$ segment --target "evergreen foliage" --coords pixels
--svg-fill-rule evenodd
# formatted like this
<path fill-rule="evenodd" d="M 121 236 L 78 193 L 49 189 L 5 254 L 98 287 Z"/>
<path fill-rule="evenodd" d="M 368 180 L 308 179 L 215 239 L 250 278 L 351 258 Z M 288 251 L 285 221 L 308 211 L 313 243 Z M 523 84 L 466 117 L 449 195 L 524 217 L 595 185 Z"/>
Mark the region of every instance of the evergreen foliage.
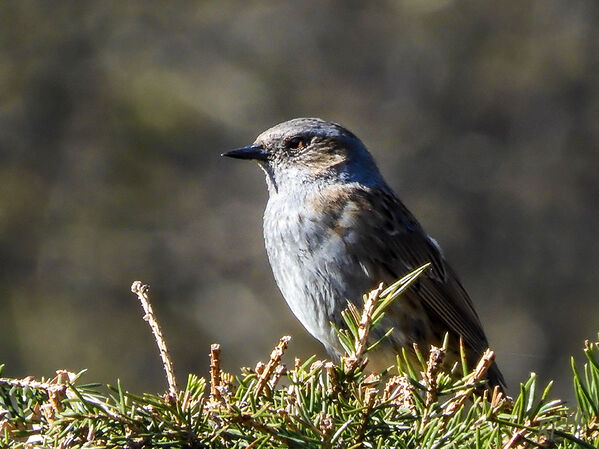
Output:
<path fill-rule="evenodd" d="M 176 386 L 166 346 L 148 301 L 148 287 L 136 282 L 131 288 L 145 303 L 144 309 L 158 342 L 169 385 L 169 393 L 136 395 L 128 392 L 119 382 L 111 386 L 82 382 L 82 375 L 59 371 L 53 380 L 41 380 L 0 378 L 0 448 L 82 448 L 86 447 L 169 448 L 393 448 L 599 448 L 599 341 L 585 344 L 586 361 L 581 369 L 572 361 L 573 379 L 578 405 L 571 408 L 559 400 L 550 398 L 551 383 L 542 388 L 534 373 L 520 385 L 518 395 L 512 400 L 497 388 L 491 390 L 485 386 L 485 375 L 493 360 L 493 352 L 487 351 L 476 367 L 468 368 L 463 353 L 461 362 L 447 369 L 443 363 L 446 347 L 432 348 L 427 355 L 414 347 L 416 358 L 405 352 L 398 357 L 397 367 L 382 375 L 368 372 L 366 337 L 371 326 L 378 324 L 386 306 L 395 299 L 425 270 L 425 265 L 384 290 L 381 286 L 366 296 L 363 311 L 351 306 L 344 315 L 346 328 L 337 331 L 347 354 L 339 363 L 310 359 L 303 361 L 296 359 L 293 367 L 287 368 L 281 359 L 291 339 L 283 337 L 265 364 L 259 363 L 254 369 L 244 368 L 235 376 L 220 370 L 220 348 L 216 344 L 211 347 L 211 372 L 209 381 L 190 373 L 185 388 L 180 391 Z"/>

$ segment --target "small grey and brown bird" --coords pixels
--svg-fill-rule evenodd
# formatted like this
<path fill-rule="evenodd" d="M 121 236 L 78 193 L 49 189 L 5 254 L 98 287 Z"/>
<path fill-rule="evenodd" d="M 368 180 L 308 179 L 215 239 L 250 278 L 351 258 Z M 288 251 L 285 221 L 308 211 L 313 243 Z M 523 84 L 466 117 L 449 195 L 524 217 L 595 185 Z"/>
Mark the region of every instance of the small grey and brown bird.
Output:
<path fill-rule="evenodd" d="M 338 124 L 315 118 L 298 118 L 277 125 L 260 134 L 252 145 L 224 153 L 229 157 L 256 161 L 265 172 L 269 198 L 264 217 L 265 246 L 276 282 L 293 313 L 313 336 L 323 343 L 330 354 L 339 356 L 343 352 L 332 323 L 339 327 L 342 322 L 341 312 L 347 307 L 348 301 L 360 306 L 363 294 L 374 288 L 381 282 L 388 284 L 428 262 L 432 265 L 414 285 L 388 308 L 384 321 L 370 337 L 375 341 L 392 326 L 393 332 L 369 357 L 378 369 L 392 365 L 399 350 L 417 344 L 422 348 L 441 344 L 445 334 L 449 332 L 453 356 L 457 354 L 459 336 L 463 338 L 470 364 L 474 364 L 487 348 L 488 343 L 479 318 L 468 295 L 455 273 L 445 260 L 437 242 L 426 234 L 419 223 L 386 183 L 366 147 L 354 134 Z M 488 373 L 490 384 L 504 386 L 503 378 L 495 363 Z"/>

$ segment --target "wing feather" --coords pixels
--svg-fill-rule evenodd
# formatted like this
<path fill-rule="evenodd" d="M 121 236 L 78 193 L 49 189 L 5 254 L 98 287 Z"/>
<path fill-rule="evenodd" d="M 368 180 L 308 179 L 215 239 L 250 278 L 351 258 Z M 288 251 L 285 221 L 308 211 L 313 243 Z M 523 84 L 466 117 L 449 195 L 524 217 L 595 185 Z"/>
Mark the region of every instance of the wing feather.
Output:
<path fill-rule="evenodd" d="M 351 225 L 346 228 L 348 236 L 352 234 L 346 241 L 351 247 L 350 253 L 355 254 L 360 261 L 371 267 L 380 267 L 370 270 L 373 283 L 394 281 L 408 272 L 430 261 L 433 267 L 420 278 L 420 283 L 410 290 L 407 294 L 420 300 L 433 322 L 442 323 L 448 332 L 464 337 L 465 345 L 475 352 L 477 358 L 489 346 L 479 318 L 468 295 L 451 267 L 447 264 L 436 243 L 424 231 L 421 226 L 399 199 L 388 189 L 363 187 L 353 192 L 348 201 L 358 203 L 358 207 L 352 206 L 355 211 Z"/>

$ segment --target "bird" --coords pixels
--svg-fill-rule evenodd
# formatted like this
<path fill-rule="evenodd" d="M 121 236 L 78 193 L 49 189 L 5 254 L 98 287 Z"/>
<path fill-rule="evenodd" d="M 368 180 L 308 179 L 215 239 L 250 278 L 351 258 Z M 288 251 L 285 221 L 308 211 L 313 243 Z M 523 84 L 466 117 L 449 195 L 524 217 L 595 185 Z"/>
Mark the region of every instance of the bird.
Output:
<path fill-rule="evenodd" d="M 456 361 L 459 356 L 459 340 L 462 339 L 469 364 L 474 365 L 489 346 L 482 324 L 470 298 L 455 272 L 447 262 L 437 241 L 430 237 L 384 179 L 371 154 L 361 140 L 341 125 L 318 118 L 296 118 L 278 124 L 261 133 L 251 145 L 226 152 L 221 156 L 256 161 L 264 172 L 269 195 L 263 219 L 263 232 L 267 254 L 276 283 L 292 312 L 311 335 L 321 342 L 332 357 L 338 358 L 344 353 L 336 331 L 343 326 L 342 312 L 350 303 L 359 306 L 365 293 L 383 283 L 389 284 L 427 263 L 431 265 L 408 290 L 388 307 L 381 325 L 372 330 L 369 339 L 376 341 L 392 328 L 392 332 L 380 342 L 374 355 L 369 356 L 379 368 L 393 364 L 403 347 L 410 353 L 415 343 L 420 348 L 440 347 L 447 333 L 450 343 L 449 352 Z M 494 362 L 487 374 L 489 385 L 504 388 L 505 380 Z"/>

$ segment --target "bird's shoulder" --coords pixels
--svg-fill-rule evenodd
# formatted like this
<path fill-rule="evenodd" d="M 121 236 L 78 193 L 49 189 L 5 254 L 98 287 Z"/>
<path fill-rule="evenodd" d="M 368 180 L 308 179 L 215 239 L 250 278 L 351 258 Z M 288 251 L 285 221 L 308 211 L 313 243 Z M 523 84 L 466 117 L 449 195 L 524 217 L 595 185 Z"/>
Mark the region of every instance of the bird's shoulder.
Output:
<path fill-rule="evenodd" d="M 387 264 L 393 268 L 392 272 L 414 269 L 428 262 L 433 264 L 433 275 L 444 278 L 446 274 L 441 252 L 436 242 L 427 235 L 420 224 L 407 208 L 387 185 L 370 186 L 357 183 L 327 185 L 314 193 L 309 203 L 309 208 L 315 211 L 315 215 L 320 217 L 325 226 L 342 239 L 360 259 L 371 259 L 376 263 Z"/>

